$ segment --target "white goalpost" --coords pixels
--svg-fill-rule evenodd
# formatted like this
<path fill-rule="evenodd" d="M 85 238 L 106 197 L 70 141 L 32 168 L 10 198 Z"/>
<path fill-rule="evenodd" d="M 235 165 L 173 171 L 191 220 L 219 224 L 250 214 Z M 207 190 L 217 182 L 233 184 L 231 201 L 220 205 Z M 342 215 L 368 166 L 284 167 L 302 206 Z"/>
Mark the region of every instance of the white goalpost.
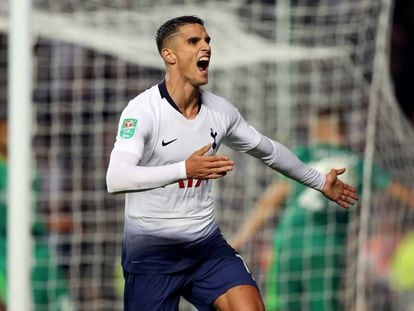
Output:
<path fill-rule="evenodd" d="M 124 198 L 106 193 L 105 175 L 120 113 L 129 100 L 145 89 L 163 79 L 163 64 L 157 52 L 154 37 L 157 27 L 168 18 L 189 14 L 203 18 L 212 40 L 212 58 L 209 83 L 206 88 L 230 100 L 250 123 L 266 135 L 290 147 L 312 144 L 311 127 L 317 108 L 343 108 L 348 147 L 364 159 L 364 175 L 358 207 L 351 210 L 349 223 L 344 227 L 332 221 L 328 232 L 346 231 L 347 245 L 331 246 L 324 253 L 344 256 L 341 271 L 321 271 L 320 276 L 331 273 L 340 280 L 340 287 L 331 286 L 314 297 L 334 297 L 349 310 L 406 310 L 412 302 L 409 297 L 414 291 L 414 278 L 403 279 L 404 270 L 399 249 L 414 226 L 414 210 L 385 191 L 375 190 L 373 168 L 379 165 L 391 180 L 414 190 L 414 129 L 402 113 L 394 96 L 388 66 L 392 3 L 388 0 L 308 0 L 274 1 L 250 0 L 241 1 L 161 0 L 44 0 L 22 1 L 0 1 L 0 55 L 9 52 L 9 62 L 0 62 L 0 106 L 8 86 L 9 118 L 9 160 L 8 243 L 0 225 L 0 244 L 9 247 L 7 268 L 0 262 L 0 307 L 5 287 L 8 291 L 7 304 L 10 310 L 52 310 L 122 310 L 122 293 L 123 281 L 119 266 L 122 240 Z M 252 158 L 223 147 L 220 151 L 236 160 L 235 170 L 214 184 L 216 215 L 226 238 L 231 238 L 268 185 L 281 177 Z M 268 275 L 274 232 L 283 214 L 274 217 L 240 249 L 264 294 L 271 287 Z M 308 298 L 279 292 L 279 299 L 300 303 Z M 309 220 L 300 230 L 313 236 Z M 309 263 L 311 256 L 304 251 L 297 256 Z M 8 270 L 7 285 L 2 287 L 3 272 Z M 312 269 L 305 267 L 300 277 L 308 277 Z M 179 310 L 192 310 L 184 300 Z M 0 175 L 0 213 L 2 192 Z M 9 70 L 9 80 L 2 76 Z M 291 279 L 285 279 L 287 288 Z"/>
<path fill-rule="evenodd" d="M 31 193 L 31 169 L 32 107 L 32 58 L 31 7 L 31 1 L 17 1 L 10 1 L 9 40 L 9 69 L 8 73 L 9 81 L 8 117 L 9 121 L 8 141 L 9 147 L 8 152 L 9 156 L 8 163 L 10 169 L 9 173 L 8 212 L 8 241 L 7 255 L 8 267 L 7 271 L 8 289 L 8 311 L 29 310 L 32 303 L 30 281 L 30 272 L 31 244 L 30 231 L 32 198 Z"/>

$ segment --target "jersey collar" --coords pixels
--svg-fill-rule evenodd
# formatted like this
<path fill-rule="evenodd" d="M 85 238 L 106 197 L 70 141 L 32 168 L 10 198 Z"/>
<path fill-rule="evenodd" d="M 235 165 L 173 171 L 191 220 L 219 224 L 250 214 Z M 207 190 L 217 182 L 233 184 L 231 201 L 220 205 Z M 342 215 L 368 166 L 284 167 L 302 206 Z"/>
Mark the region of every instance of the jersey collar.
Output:
<path fill-rule="evenodd" d="M 165 98 L 171 106 L 179 112 L 181 113 L 181 112 L 176 104 L 169 94 L 167 89 L 165 79 L 158 84 L 159 92 L 160 92 L 161 98 Z M 201 97 L 201 93 L 199 98 L 198 105 L 198 112 L 200 111 L 202 102 Z"/>

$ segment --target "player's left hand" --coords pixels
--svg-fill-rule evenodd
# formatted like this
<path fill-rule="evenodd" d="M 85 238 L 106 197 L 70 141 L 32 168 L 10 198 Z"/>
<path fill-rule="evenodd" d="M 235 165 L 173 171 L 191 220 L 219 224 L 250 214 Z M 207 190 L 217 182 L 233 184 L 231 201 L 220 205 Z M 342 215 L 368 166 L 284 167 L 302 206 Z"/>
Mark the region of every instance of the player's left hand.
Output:
<path fill-rule="evenodd" d="M 356 193 L 356 189 L 352 186 L 341 181 L 341 180 L 337 177 L 345 172 L 345 167 L 340 169 L 331 169 L 329 173 L 326 176 L 326 181 L 324 186 L 321 192 L 329 199 L 335 202 L 344 208 L 348 208 L 350 205 L 354 205 L 359 196 Z"/>

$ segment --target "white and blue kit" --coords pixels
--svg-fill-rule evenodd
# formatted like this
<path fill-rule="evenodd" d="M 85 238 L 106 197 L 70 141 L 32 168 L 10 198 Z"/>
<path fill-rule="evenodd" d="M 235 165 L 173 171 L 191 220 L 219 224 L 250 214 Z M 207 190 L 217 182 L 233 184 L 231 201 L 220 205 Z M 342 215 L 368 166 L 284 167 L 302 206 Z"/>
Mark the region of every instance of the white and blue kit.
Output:
<path fill-rule="evenodd" d="M 321 190 L 325 181 L 325 176 L 301 162 L 284 146 L 262 135 L 244 120 L 236 108 L 226 100 L 205 90 L 200 90 L 199 112 L 196 118 L 189 120 L 182 115 L 168 93 L 164 81 L 145 91 L 128 103 L 121 116 L 116 141 L 112 152 L 107 174 L 108 191 L 112 193 L 126 192 L 126 200 L 123 254 L 122 266 L 128 273 L 147 274 L 173 273 L 189 268 L 210 256 L 217 257 L 235 256 L 235 252 L 230 248 L 222 237 L 214 216 L 214 204 L 211 192 L 212 180 L 186 179 L 185 161 L 193 152 L 210 143 L 212 148 L 206 154 L 216 154 L 221 144 L 225 144 L 231 148 L 241 152 L 246 152 L 258 158 L 274 169 L 314 189 Z"/>

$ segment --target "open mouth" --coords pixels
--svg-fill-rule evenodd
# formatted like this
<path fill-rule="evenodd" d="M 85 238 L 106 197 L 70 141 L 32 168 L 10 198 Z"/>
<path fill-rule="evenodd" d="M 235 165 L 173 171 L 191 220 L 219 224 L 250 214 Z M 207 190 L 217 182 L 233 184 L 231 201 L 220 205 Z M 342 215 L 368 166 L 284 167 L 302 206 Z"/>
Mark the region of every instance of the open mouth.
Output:
<path fill-rule="evenodd" d="M 205 57 L 201 57 L 197 62 L 197 65 L 198 69 L 202 72 L 206 72 L 208 68 L 210 59 L 208 57 L 204 56 Z"/>

